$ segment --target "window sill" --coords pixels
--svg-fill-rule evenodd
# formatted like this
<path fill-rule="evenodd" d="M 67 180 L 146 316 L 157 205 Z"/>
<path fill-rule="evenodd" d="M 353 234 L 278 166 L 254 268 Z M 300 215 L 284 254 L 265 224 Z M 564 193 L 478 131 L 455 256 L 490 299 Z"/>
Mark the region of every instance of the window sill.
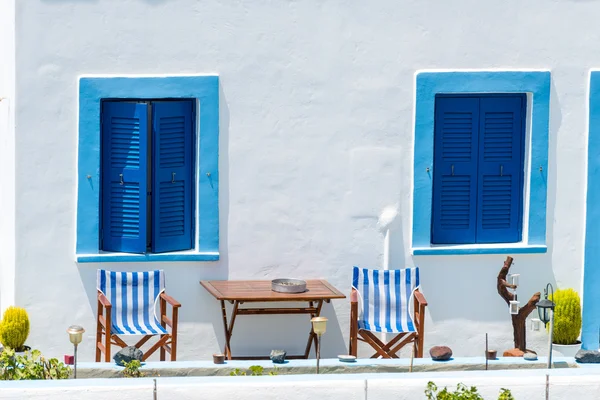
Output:
<path fill-rule="evenodd" d="M 465 245 L 453 245 L 425 247 L 412 247 L 412 255 L 457 255 L 480 254 L 530 254 L 547 253 L 547 245 L 536 245 L 514 244 L 506 243 L 504 244 L 497 244 Z"/>
<path fill-rule="evenodd" d="M 173 262 L 196 261 L 219 261 L 219 252 L 206 252 L 186 251 L 184 252 L 180 252 L 153 254 L 112 253 L 84 254 L 77 254 L 76 256 L 77 262 L 82 263 L 120 262 L 161 262 L 166 261 Z"/>

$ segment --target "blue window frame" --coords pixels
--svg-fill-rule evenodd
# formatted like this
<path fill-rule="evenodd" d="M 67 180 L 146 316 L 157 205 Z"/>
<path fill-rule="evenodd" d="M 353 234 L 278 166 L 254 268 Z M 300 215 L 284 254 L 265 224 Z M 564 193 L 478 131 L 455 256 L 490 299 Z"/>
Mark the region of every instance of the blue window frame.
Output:
<path fill-rule="evenodd" d="M 524 94 L 487 94 L 483 95 L 436 95 L 435 115 L 432 222 L 431 243 L 438 244 L 511 243 L 521 241 L 522 226 L 523 172 L 526 106 L 527 100 Z"/>
<path fill-rule="evenodd" d="M 136 253 L 159 253 L 192 249 L 193 201 L 194 186 L 193 175 L 193 144 L 194 102 L 190 100 L 158 101 L 102 101 L 102 165 L 101 250 Z"/>
<path fill-rule="evenodd" d="M 551 76 L 549 71 L 522 70 L 524 71 L 422 71 L 416 73 L 415 86 L 415 107 L 412 218 L 412 254 L 417 255 L 438 255 L 543 253 L 547 252 L 546 237 L 546 225 L 549 121 Z M 518 94 L 527 94 L 526 132 L 523 187 L 525 187 L 523 202 L 521 241 L 513 243 L 432 244 L 433 204 L 434 145 L 436 95 L 451 95 L 493 94 L 495 93 Z"/>
<path fill-rule="evenodd" d="M 219 259 L 219 172 L 218 165 L 219 143 L 219 78 L 215 75 L 178 75 L 174 76 L 129 76 L 125 77 L 101 76 L 88 76 L 79 78 L 79 124 L 78 147 L 76 258 L 78 262 L 128 262 L 151 261 L 214 261 Z M 101 132 L 102 104 L 111 101 L 122 101 L 129 99 L 144 99 L 168 103 L 172 101 L 191 99 L 196 111 L 192 139 L 192 190 L 191 249 L 181 251 L 169 251 L 174 241 L 163 240 L 164 247 L 154 240 L 155 249 L 138 254 L 115 250 L 103 250 L 102 235 L 103 220 L 102 161 L 102 136 Z M 145 181 L 151 186 L 160 187 L 160 182 L 172 183 L 172 172 L 176 173 L 176 181 L 181 178 L 180 171 L 159 168 L 151 172 L 151 177 Z M 166 237 L 172 222 L 178 230 L 177 222 L 171 221 L 162 227 L 162 234 Z M 157 229 L 146 229 L 147 233 L 160 234 L 161 229 L 159 220 Z M 161 160 L 160 155 L 147 153 L 148 160 Z M 162 181 L 155 182 L 150 178 L 160 176 Z M 153 207 L 151 202 L 145 213 L 152 212 Z M 153 125 L 153 120 L 147 120 L 148 129 Z M 155 116 L 163 115 L 160 107 Z M 145 222 L 157 219 L 151 215 Z M 159 123 L 159 117 L 154 117 L 154 122 Z M 168 190 L 174 190 L 174 186 L 168 186 Z"/>

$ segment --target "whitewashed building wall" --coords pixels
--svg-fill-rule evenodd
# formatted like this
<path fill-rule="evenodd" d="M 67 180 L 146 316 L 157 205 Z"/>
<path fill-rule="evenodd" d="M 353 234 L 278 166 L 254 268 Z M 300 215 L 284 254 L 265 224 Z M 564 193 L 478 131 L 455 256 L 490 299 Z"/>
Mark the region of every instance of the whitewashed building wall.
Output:
<path fill-rule="evenodd" d="M 598 15 L 600 3 L 588 1 L 482 1 L 386 0 L 375 3 L 330 0 L 295 2 L 196 0 L 29 0 L 15 2 L 15 51 L 12 39 L 12 1 L 1 2 L 0 25 L 0 95 L 9 99 L 0 103 L 0 252 L 2 308 L 13 302 L 29 310 L 32 327 L 28 344 L 54 356 L 71 352 L 65 330 L 72 322 L 82 324 L 87 332 L 80 348 L 82 359 L 92 360 L 95 325 L 96 269 L 135 270 L 162 268 L 167 272 L 167 292 L 182 303 L 179 360 L 207 358 L 224 346 L 219 304 L 198 285 L 201 279 L 270 279 L 280 277 L 324 278 L 348 295 L 353 265 L 381 267 L 384 240 L 376 221 L 385 206 L 399 205 L 399 222 L 391 234 L 391 267 L 420 266 L 423 291 L 428 300 L 425 345 L 447 344 L 460 356 L 482 355 L 486 331 L 490 334 L 490 345 L 500 350 L 513 347 L 509 313 L 496 291 L 496 276 L 507 254 L 413 255 L 412 251 L 415 106 L 415 75 L 422 70 L 528 70 L 551 71 L 545 254 L 515 254 L 514 272 L 521 274 L 520 301 L 525 301 L 548 282 L 582 291 L 585 218 L 588 70 L 600 65 Z M 219 261 L 204 262 L 76 263 L 77 182 L 86 171 L 77 171 L 79 78 L 84 75 L 169 75 L 212 74 L 219 75 Z M 285 348 L 290 354 L 303 351 L 309 326 L 304 317 L 239 317 L 232 343 L 234 353 L 267 353 L 273 348 Z M 349 302 L 346 298 L 325 307 L 324 315 L 331 319 L 323 343 L 323 355 L 329 357 L 348 352 Z M 529 348 L 545 351 L 545 333 L 529 333 Z"/>

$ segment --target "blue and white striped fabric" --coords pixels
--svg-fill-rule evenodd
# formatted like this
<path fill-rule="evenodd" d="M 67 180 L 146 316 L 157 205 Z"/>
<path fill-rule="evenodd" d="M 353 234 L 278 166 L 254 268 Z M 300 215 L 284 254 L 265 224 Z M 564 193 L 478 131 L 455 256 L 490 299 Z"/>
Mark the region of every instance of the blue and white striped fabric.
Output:
<path fill-rule="evenodd" d="M 362 311 L 358 323 L 360 329 L 377 332 L 399 333 L 406 332 L 417 332 L 409 308 L 414 290 L 419 287 L 419 268 L 410 268 L 399 270 L 373 270 L 354 267 L 353 274 L 353 287 L 358 290 Z"/>
<path fill-rule="evenodd" d="M 126 335 L 150 335 L 167 333 L 166 329 L 161 326 L 155 315 L 155 305 L 161 292 L 165 289 L 164 271 L 160 270 L 140 272 L 118 272 L 102 270 L 97 270 L 97 288 L 105 295 L 112 305 L 112 316 L 111 333 Z"/>

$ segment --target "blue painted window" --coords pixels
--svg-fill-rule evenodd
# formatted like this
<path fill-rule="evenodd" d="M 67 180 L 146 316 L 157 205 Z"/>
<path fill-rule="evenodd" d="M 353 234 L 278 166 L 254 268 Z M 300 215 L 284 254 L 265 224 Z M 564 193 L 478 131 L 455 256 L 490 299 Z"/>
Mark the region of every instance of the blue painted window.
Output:
<path fill-rule="evenodd" d="M 522 241 L 523 178 L 524 168 L 525 110 L 527 101 L 525 94 L 487 95 L 437 95 L 435 102 L 433 189 L 431 244 L 512 243 Z"/>
<path fill-rule="evenodd" d="M 159 253 L 192 249 L 193 226 L 194 182 L 193 168 L 194 102 L 190 100 L 167 101 L 102 101 L 102 164 L 101 168 L 102 202 L 101 250 L 117 252 L 142 253 Z"/>

